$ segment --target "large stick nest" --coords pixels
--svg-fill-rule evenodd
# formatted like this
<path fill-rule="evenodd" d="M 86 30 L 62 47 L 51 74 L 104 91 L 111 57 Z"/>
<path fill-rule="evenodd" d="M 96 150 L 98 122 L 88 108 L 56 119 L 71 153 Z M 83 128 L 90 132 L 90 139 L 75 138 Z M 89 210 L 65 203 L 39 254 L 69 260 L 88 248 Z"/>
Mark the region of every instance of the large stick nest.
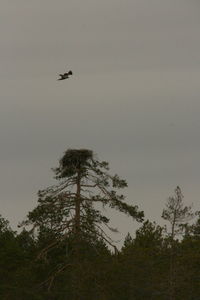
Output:
<path fill-rule="evenodd" d="M 85 166 L 87 165 L 90 160 L 92 160 L 93 156 L 93 151 L 86 149 L 68 149 L 60 160 L 60 167 L 59 169 L 60 177 L 66 177 L 74 175 L 78 170 L 79 170 L 83 171 Z"/>

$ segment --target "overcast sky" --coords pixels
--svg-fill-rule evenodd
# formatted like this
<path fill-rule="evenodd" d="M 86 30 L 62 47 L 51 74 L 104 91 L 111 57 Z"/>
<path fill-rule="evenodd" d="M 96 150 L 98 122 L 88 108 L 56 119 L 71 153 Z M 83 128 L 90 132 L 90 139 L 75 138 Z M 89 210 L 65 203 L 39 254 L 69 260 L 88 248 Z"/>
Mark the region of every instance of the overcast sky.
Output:
<path fill-rule="evenodd" d="M 99 159 L 109 161 L 112 173 L 117 173 L 128 181 L 128 189 L 124 191 L 130 204 L 136 204 L 144 211 L 147 218 L 160 222 L 160 216 L 166 199 L 174 193 L 175 186 L 180 185 L 187 205 L 193 203 L 195 209 L 199 209 L 200 181 L 200 37 L 200 4 L 198 0 L 100 0 L 36 0 L 32 1 L 22 0 L 2 0 L 0 14 L 1 60 L 0 77 L 1 82 L 0 97 L 0 212 L 15 227 L 37 203 L 37 191 L 51 184 L 53 175 L 51 168 L 56 166 L 64 151 L 69 148 L 90 148 L 98 155 Z M 113 223 L 123 232 L 128 231 L 133 232 L 137 224 L 117 214 Z M 75 75 L 65 81 L 57 81 L 58 74 L 71 69 Z"/>

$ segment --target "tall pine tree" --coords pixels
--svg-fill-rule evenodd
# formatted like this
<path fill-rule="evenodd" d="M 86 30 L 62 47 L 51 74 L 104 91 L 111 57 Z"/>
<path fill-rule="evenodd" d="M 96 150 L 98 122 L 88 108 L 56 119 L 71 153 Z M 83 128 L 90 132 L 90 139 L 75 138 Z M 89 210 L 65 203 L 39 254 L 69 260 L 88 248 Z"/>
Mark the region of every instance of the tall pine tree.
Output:
<path fill-rule="evenodd" d="M 138 210 L 138 207 L 127 204 L 123 195 L 117 193 L 117 190 L 127 187 L 127 183 L 117 175 L 109 175 L 109 164 L 105 161 L 99 162 L 94 156 L 92 150 L 82 149 L 69 149 L 64 154 L 59 163 L 59 167 L 53 170 L 58 183 L 57 184 L 39 192 L 38 206 L 28 214 L 28 219 L 22 224 L 33 225 L 33 229 L 38 229 L 40 233 L 44 229 L 53 233 L 54 237 L 40 252 L 40 257 L 47 255 L 48 252 L 71 239 L 71 246 L 66 244 L 66 253 L 70 246 L 73 253 L 73 260 L 59 267 L 49 279 L 49 289 L 56 275 L 65 270 L 68 266 L 74 269 L 79 268 L 83 253 L 81 246 L 86 240 L 91 244 L 96 240 L 100 240 L 116 248 L 107 232 L 106 228 L 112 230 L 109 224 L 110 220 L 102 211 L 100 207 L 105 208 L 106 206 L 124 213 L 138 221 L 143 221 L 143 212 Z M 79 281 L 76 277 L 76 290 L 78 290 Z M 80 299 L 78 291 L 73 299 Z M 80 269 L 76 274 L 80 273 Z"/>

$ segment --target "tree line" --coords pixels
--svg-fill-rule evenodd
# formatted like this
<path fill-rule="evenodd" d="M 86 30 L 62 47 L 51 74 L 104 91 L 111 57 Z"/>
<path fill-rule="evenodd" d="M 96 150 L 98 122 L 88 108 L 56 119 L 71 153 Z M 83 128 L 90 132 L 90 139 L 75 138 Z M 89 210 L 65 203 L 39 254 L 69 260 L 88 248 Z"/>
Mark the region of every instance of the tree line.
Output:
<path fill-rule="evenodd" d="M 124 196 L 120 191 L 127 186 L 127 182 L 116 174 L 111 176 L 108 163 L 97 159 L 91 150 L 85 149 L 68 149 L 60 160 L 58 168 L 53 169 L 57 183 L 56 184 L 38 192 L 38 202 L 36 207 L 28 213 L 27 218 L 20 223 L 21 230 L 17 232 L 13 231 L 6 219 L 0 216 L 0 299 L 5 300 L 110 300 L 141 300 L 145 299 L 156 300 L 195 300 L 200 299 L 200 213 L 192 211 L 192 207 L 184 204 L 183 195 L 179 186 L 175 187 L 174 194 L 168 198 L 162 213 L 162 218 L 167 222 L 169 226 L 162 226 L 145 218 L 143 211 L 139 210 L 138 206 L 128 204 Z M 106 214 L 107 208 L 121 212 L 141 224 L 135 232 L 128 233 L 121 249 L 117 248 L 112 238 L 117 229 L 110 226 L 110 220 Z"/>

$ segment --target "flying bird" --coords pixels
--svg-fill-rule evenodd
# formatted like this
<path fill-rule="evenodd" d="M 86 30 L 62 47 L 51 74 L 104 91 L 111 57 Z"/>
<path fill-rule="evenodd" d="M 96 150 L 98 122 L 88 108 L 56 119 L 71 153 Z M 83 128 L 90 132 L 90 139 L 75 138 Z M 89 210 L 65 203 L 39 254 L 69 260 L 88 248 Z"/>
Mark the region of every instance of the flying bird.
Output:
<path fill-rule="evenodd" d="M 69 76 L 73 74 L 71 70 L 67 71 L 69 72 L 63 74 L 59 74 L 60 78 L 57 80 L 64 80 L 69 78 Z"/>

